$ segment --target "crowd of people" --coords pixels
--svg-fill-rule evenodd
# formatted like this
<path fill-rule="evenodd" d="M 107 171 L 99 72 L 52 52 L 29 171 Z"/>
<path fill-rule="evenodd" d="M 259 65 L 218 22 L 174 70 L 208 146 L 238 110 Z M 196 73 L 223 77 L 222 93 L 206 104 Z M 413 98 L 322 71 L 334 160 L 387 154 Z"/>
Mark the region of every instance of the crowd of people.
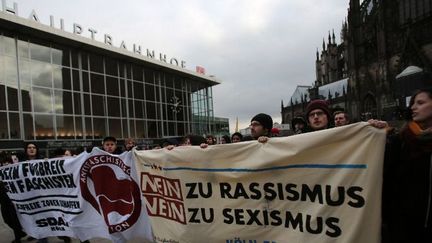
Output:
<path fill-rule="evenodd" d="M 403 242 L 432 242 L 432 89 L 420 89 L 412 97 L 409 106 L 410 115 L 406 124 L 396 134 L 386 121 L 374 120 L 369 120 L 370 125 L 380 129 L 387 129 L 387 141 L 385 153 L 382 214 L 382 238 L 384 243 Z M 172 149 L 177 146 L 200 146 L 204 148 L 218 143 L 223 144 L 255 140 L 264 143 L 275 136 L 279 136 L 279 131 L 273 128 L 273 120 L 271 116 L 260 112 L 252 118 L 250 122 L 251 136 L 245 136 L 238 132 L 223 136 L 217 141 L 216 137 L 211 135 L 206 136 L 188 135 L 179 140 L 175 139 L 168 139 L 152 149 L 161 149 L 165 147 Z M 347 112 L 339 110 L 333 113 L 325 100 L 312 100 L 307 106 L 304 116 L 297 116 L 292 119 L 292 135 L 328 129 L 334 126 L 343 126 L 350 123 L 350 118 Z M 16 212 L 12 202 L 8 199 L 5 188 L 0 182 L 1 196 L 0 201 L 2 214 L 5 221 L 13 230 L 15 237 L 14 243 L 18 242 L 27 235 L 22 229 L 16 216 Z M 117 154 L 130 150 L 136 146 L 135 139 L 126 139 L 122 150 L 118 145 L 115 137 L 106 137 L 102 142 L 102 149 L 108 153 Z M 39 153 L 38 147 L 33 143 L 27 143 L 24 149 L 24 155 L 19 160 L 24 161 L 42 158 Z M 55 156 L 72 156 L 74 151 L 58 149 Z M 4 164 L 17 162 L 13 157 L 9 156 L 4 160 Z M 64 242 L 70 242 L 70 238 L 63 237 Z M 46 239 L 39 239 L 39 242 L 46 242 Z"/>
<path fill-rule="evenodd" d="M 27 233 L 24 232 L 22 226 L 19 221 L 16 212 L 15 208 L 12 202 L 7 195 L 7 191 L 3 183 L 0 183 L 0 197 L 1 213 L 4 221 L 12 230 L 14 234 L 14 239 L 11 243 L 21 243 L 23 238 L 27 236 Z M 29 161 L 33 160 L 44 159 L 41 155 L 38 146 L 34 143 L 29 142 L 25 144 L 23 154 L 19 157 L 18 161 Z M 54 157 L 64 157 L 73 156 L 73 152 L 68 149 L 65 150 L 60 148 L 55 151 Z M 48 238 L 36 239 L 30 236 L 29 236 L 25 239 L 28 241 L 32 241 L 34 240 L 38 243 L 48 243 Z M 71 238 L 66 236 L 57 237 L 67 243 L 71 242 Z M 6 164 L 17 162 L 12 159 L 12 156 L 6 156 Z M 83 241 L 83 243 L 89 243 L 89 241 Z"/>
<path fill-rule="evenodd" d="M 306 116 L 295 116 L 292 120 L 292 129 L 286 135 L 282 135 L 279 129 L 273 126 L 273 120 L 271 116 L 263 113 L 258 114 L 251 119 L 250 128 L 251 134 L 245 135 L 239 132 L 234 132 L 231 136 L 227 135 L 223 135 L 219 137 L 210 134 L 205 136 L 189 134 L 181 138 L 170 138 L 162 140 L 162 142 L 154 144 L 150 146 L 138 146 L 134 138 L 125 138 L 123 146 L 119 146 L 116 137 L 107 137 L 103 140 L 101 148 L 105 142 L 111 146 L 106 145 L 109 153 L 116 154 L 121 154 L 122 152 L 129 151 L 133 148 L 140 149 L 160 149 L 169 146 L 184 146 L 225 144 L 256 140 L 260 135 L 270 137 L 289 136 L 335 126 L 342 126 L 350 123 L 348 112 L 339 109 L 332 114 L 325 100 L 314 100 L 309 105 L 306 111 Z M 25 146 L 22 152 L 16 152 L 0 151 L 0 166 L 18 162 L 28 160 L 27 147 Z M 51 156 L 47 156 L 37 155 L 43 158 L 65 156 L 74 156 L 85 151 L 89 152 L 91 148 L 78 147 L 80 148 L 58 148 L 54 150 Z M 313 119 L 306 121 L 304 117 Z M 322 116 L 323 113 L 327 116 Z"/>
<path fill-rule="evenodd" d="M 273 120 L 271 116 L 260 112 L 251 119 L 250 128 L 251 134 L 245 136 L 237 131 L 230 136 L 226 135 L 222 136 L 218 139 L 212 135 L 203 136 L 195 135 L 186 135 L 180 140 L 173 138 L 166 139 L 160 144 L 153 145 L 151 149 L 161 149 L 163 148 L 172 149 L 177 146 L 199 146 L 203 148 L 217 144 L 222 144 L 237 143 L 245 141 L 258 140 L 265 143 L 265 138 L 280 136 L 278 129 L 273 127 Z M 332 118 L 330 110 L 326 101 L 322 100 L 313 100 L 308 106 L 306 112 L 306 118 L 309 118 L 307 123 L 303 117 L 297 117 L 293 119 L 293 135 L 322 129 L 329 128 Z M 1 213 L 6 224 L 13 230 L 15 239 L 12 243 L 20 243 L 22 238 L 27 235 L 23 230 L 19 221 L 13 204 L 7 195 L 6 188 L 0 182 L 0 195 Z M 17 154 L 3 153 L 0 157 L 1 166 L 8 164 L 40 159 L 44 159 L 38 147 L 35 143 L 26 143 L 22 153 Z M 104 138 L 101 145 L 101 149 L 112 154 L 119 154 L 131 150 L 137 146 L 135 139 L 129 138 L 124 141 L 123 147 L 118 146 L 118 140 L 114 137 L 109 136 Z M 53 158 L 67 156 L 73 156 L 85 150 L 82 147 L 75 150 L 59 148 L 53 152 Z M 349 121 L 347 113 L 343 112 L 334 114 L 334 123 L 336 126 L 347 125 Z M 71 242 L 70 237 L 58 237 L 65 242 Z M 37 243 L 46 243 L 48 239 L 37 239 Z M 27 240 L 36 240 L 31 237 L 27 237 Z M 345 119 L 340 118 L 341 113 Z"/>

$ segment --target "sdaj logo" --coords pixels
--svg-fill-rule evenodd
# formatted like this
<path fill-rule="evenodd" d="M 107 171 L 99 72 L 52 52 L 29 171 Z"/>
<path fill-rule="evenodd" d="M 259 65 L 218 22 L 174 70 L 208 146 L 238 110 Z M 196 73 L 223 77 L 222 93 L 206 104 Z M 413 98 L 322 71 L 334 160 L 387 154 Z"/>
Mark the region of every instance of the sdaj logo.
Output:
<path fill-rule="evenodd" d="M 141 201 L 139 185 L 134 181 L 130 175 L 130 167 L 125 164 L 119 157 L 108 155 L 96 155 L 87 159 L 82 166 L 80 172 L 80 185 L 83 198 L 91 204 L 104 218 L 106 224 L 109 228 L 109 233 L 121 232 L 129 228 L 136 223 L 140 215 L 142 202 Z"/>

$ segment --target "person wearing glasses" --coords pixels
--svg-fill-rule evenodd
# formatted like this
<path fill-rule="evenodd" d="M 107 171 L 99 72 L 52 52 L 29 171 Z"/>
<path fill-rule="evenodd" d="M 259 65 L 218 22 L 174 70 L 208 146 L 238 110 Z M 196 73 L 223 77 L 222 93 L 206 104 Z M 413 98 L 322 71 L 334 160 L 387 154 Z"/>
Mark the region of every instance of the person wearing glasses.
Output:
<path fill-rule="evenodd" d="M 311 131 L 316 131 L 326 129 L 331 127 L 331 126 L 330 122 L 332 117 L 330 114 L 331 114 L 327 101 L 319 99 L 311 101 L 307 106 L 306 111 L 306 117 Z"/>
<path fill-rule="evenodd" d="M 332 117 L 327 101 L 319 99 L 310 102 L 307 106 L 305 115 L 309 126 L 302 132 L 308 132 L 317 131 L 330 128 L 331 127 L 330 122 Z M 251 122 L 251 128 L 252 136 L 260 142 L 265 144 L 270 136 L 264 135 L 258 135 L 257 138 L 255 133 L 254 135 L 254 127 L 253 127 L 255 116 Z M 271 128 L 270 126 L 269 130 L 270 132 Z M 258 116 L 262 114 L 258 114 Z"/>

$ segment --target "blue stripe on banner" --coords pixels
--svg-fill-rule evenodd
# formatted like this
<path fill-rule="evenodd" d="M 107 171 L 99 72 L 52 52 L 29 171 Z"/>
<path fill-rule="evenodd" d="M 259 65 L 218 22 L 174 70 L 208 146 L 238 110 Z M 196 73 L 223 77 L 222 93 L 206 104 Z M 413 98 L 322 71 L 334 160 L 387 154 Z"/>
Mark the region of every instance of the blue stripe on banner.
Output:
<path fill-rule="evenodd" d="M 43 195 L 30 198 L 18 200 L 16 199 L 11 199 L 11 201 L 18 202 L 22 202 L 31 201 L 35 199 L 51 197 L 55 197 L 72 198 L 78 198 L 78 195 L 64 195 L 56 194 L 53 194 L 49 195 Z"/>
<path fill-rule="evenodd" d="M 164 167 L 163 170 L 172 171 L 186 170 L 190 171 L 213 172 L 258 172 L 269 171 L 282 170 L 299 168 L 318 169 L 367 169 L 367 164 L 293 164 L 295 165 L 280 166 L 276 167 L 262 168 L 253 169 L 245 168 L 204 168 L 182 167 Z"/>

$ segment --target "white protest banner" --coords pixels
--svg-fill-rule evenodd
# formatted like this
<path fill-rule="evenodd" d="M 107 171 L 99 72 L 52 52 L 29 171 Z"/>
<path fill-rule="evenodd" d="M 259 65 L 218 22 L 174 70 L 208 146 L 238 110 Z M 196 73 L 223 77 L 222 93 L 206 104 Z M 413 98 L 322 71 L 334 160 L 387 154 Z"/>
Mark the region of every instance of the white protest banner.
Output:
<path fill-rule="evenodd" d="M 134 165 L 132 153 L 124 153 L 120 155 L 112 155 L 96 148 L 90 153 L 83 153 L 76 157 L 67 157 L 45 160 L 36 160 L 18 163 L 0 168 L 0 177 L 8 191 L 8 195 L 14 204 L 19 218 L 25 232 L 36 238 L 42 238 L 50 236 L 69 236 L 85 240 L 97 237 L 111 239 L 115 242 L 124 242 L 129 239 L 140 238 L 144 241 L 152 241 L 152 235 L 145 206 L 140 191 Z"/>
<path fill-rule="evenodd" d="M 385 133 L 364 123 L 357 124 L 283 138 L 272 138 L 264 144 L 255 141 L 224 145 L 216 145 L 203 149 L 196 147 L 178 147 L 172 150 L 135 151 L 140 186 L 145 199 L 156 242 L 173 242 L 190 243 L 199 242 L 250 243 L 303 243 L 307 242 L 322 243 L 338 242 L 361 243 L 380 243 L 381 193 L 383 158 L 385 142 Z"/>

